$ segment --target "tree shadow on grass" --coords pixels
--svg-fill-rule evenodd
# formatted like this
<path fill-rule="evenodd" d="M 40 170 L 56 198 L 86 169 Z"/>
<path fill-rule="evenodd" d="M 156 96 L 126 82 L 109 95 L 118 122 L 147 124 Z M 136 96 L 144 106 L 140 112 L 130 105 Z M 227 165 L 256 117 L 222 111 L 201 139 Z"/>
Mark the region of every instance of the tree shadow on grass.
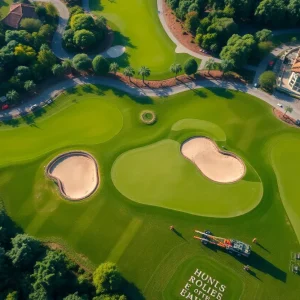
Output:
<path fill-rule="evenodd" d="M 184 237 L 181 232 L 180 232 L 175 228 L 174 227 L 173 231 L 177 236 L 186 241 L 187 241 Z"/>
<path fill-rule="evenodd" d="M 140 300 L 144 300 L 146 299 L 143 295 L 141 291 L 138 289 L 134 283 L 130 282 L 127 281 L 125 285 L 124 292 L 127 297 L 128 295 L 128 299 Z"/>
<path fill-rule="evenodd" d="M 8 126 L 14 127 L 18 127 L 20 124 L 20 120 L 18 119 L 16 119 L 12 117 L 9 117 L 11 118 L 2 121 L 3 123 L 4 124 Z"/>
<path fill-rule="evenodd" d="M 122 45 L 129 48 L 135 49 L 139 48 L 137 46 L 133 44 L 130 38 L 122 34 L 121 32 L 117 31 L 113 31 L 114 39 L 114 44 L 117 44 Z"/>
<path fill-rule="evenodd" d="M 212 92 L 217 96 L 220 97 L 227 99 L 233 99 L 235 96 L 230 90 L 218 87 L 214 88 L 215 87 L 211 88 L 207 88 Z"/>

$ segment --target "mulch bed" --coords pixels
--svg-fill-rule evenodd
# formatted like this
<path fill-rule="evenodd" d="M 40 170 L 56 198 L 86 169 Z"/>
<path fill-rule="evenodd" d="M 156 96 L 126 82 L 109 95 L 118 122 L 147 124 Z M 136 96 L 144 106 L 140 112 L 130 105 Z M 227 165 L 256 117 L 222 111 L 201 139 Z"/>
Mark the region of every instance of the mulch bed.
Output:
<path fill-rule="evenodd" d="M 273 108 L 273 113 L 274 111 L 275 116 L 284 122 L 292 126 L 298 127 L 300 126 L 296 125 L 296 120 L 291 117 L 287 115 L 275 108 Z"/>
<path fill-rule="evenodd" d="M 164 17 L 169 28 L 178 41 L 188 49 L 197 53 L 200 53 L 200 47 L 196 44 L 194 42 L 194 38 L 192 34 L 188 32 L 184 29 L 184 24 L 181 20 L 177 19 L 177 18 L 171 8 L 167 5 L 165 0 L 164 0 L 163 7 L 163 11 Z M 207 55 L 203 53 L 202 53 L 200 54 Z"/>

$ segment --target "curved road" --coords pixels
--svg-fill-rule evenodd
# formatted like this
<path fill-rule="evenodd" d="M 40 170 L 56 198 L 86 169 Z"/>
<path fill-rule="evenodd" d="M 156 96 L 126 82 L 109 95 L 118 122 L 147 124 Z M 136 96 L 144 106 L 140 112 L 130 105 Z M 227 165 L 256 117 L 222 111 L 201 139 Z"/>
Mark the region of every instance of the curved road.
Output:
<path fill-rule="evenodd" d="M 278 99 L 280 99 L 282 103 L 290 104 L 291 98 L 283 94 L 279 94 L 275 96 L 267 94 L 260 90 L 240 83 L 232 82 L 228 82 L 220 80 L 200 80 L 196 82 L 192 82 L 187 84 L 183 84 L 168 88 L 155 89 L 131 87 L 120 81 L 115 79 L 104 77 L 94 77 L 83 77 L 65 80 L 58 83 L 46 89 L 40 94 L 35 97 L 30 101 L 21 105 L 17 108 L 0 112 L 0 120 L 8 120 L 13 118 L 30 112 L 30 108 L 32 105 L 45 106 L 47 102 L 46 101 L 54 98 L 64 90 L 74 87 L 77 85 L 90 84 L 99 84 L 120 90 L 134 96 L 147 97 L 158 97 L 163 98 L 172 95 L 184 92 L 185 91 L 198 89 L 216 87 L 240 91 L 246 93 L 248 93 L 259 98 L 268 103 L 272 106 L 277 108 Z M 293 114 L 288 114 L 296 119 L 300 118 L 300 109 L 294 108 Z"/>

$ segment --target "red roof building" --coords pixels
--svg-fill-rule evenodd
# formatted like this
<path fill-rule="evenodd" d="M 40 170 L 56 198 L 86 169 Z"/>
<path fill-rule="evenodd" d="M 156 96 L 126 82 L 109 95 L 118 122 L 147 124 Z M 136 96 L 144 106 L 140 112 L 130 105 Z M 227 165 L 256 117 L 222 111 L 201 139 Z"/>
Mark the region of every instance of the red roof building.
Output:
<path fill-rule="evenodd" d="M 10 6 L 10 10 L 8 14 L 2 21 L 4 24 L 10 27 L 17 29 L 19 28 L 21 20 L 24 18 L 31 18 L 38 19 L 38 17 L 36 13 L 35 14 L 35 10 L 34 6 L 27 4 L 19 3 L 15 3 Z"/>

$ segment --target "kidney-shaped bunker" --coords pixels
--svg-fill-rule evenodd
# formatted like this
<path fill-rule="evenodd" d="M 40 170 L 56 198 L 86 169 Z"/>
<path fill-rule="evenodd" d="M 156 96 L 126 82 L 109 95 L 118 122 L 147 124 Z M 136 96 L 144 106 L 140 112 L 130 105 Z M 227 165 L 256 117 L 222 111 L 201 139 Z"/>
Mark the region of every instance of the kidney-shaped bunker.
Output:
<path fill-rule="evenodd" d="M 94 193 L 98 186 L 100 181 L 100 178 L 98 172 L 98 168 L 96 160 L 89 154 L 85 152 L 77 151 L 62 154 L 53 159 L 48 165 L 46 171 L 49 177 L 57 182 L 60 192 L 65 198 L 72 200 L 80 200 L 85 198 L 89 196 Z"/>

